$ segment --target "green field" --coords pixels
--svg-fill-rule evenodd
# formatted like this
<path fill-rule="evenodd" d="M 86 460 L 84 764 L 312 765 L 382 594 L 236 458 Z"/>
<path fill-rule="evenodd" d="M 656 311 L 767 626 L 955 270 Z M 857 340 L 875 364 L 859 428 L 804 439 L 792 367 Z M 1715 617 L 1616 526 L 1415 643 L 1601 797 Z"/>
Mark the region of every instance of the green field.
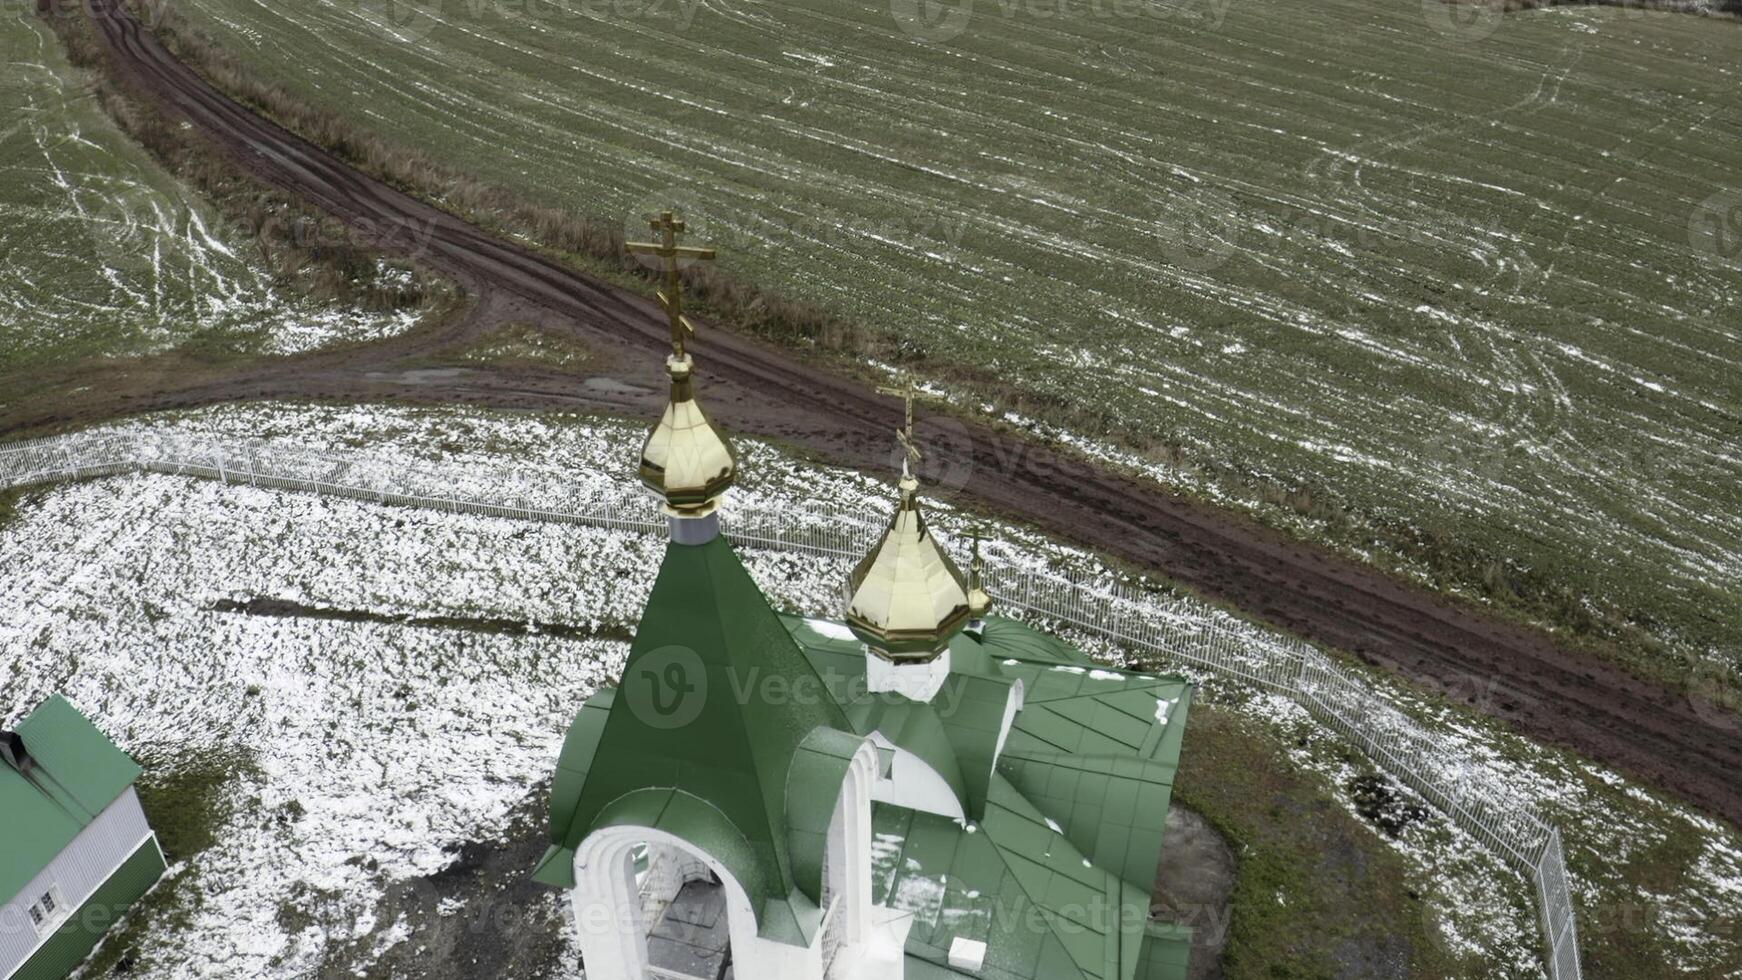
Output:
<path fill-rule="evenodd" d="M 317 305 L 290 296 L 262 270 L 254 241 L 226 223 L 122 133 L 103 111 L 87 75 L 68 64 L 63 47 L 26 4 L 8 4 L 0 16 L 0 101 L 8 107 L 0 127 L 0 354 L 0 377 L 15 378 L 51 363 L 63 368 L 87 358 L 146 355 L 196 346 L 203 351 L 286 354 L 341 339 L 362 339 L 403 329 L 409 322 L 405 313 L 386 316 Z M 0 385 L 0 405 L 7 401 L 7 385 Z"/>
<path fill-rule="evenodd" d="M 628 218 L 669 202 L 683 207 L 738 277 L 908 337 L 915 365 L 964 406 L 990 399 L 1015 422 L 1053 422 L 1176 479 L 1162 461 L 1178 443 L 1189 466 L 1177 478 L 1246 503 L 1266 497 L 1350 550 L 1569 626 L 1629 637 L 1637 651 L 1669 640 L 1668 674 L 1700 655 L 1742 659 L 1734 597 L 1742 571 L 1742 332 L 1734 313 L 1742 297 L 1742 25 L 1721 19 L 1576 6 L 1491 19 L 1417 0 L 1180 0 L 979 0 L 956 8 L 909 0 L 432 0 L 428 3 L 189 0 L 177 9 L 251 71 L 380 136 L 547 205 Z"/>

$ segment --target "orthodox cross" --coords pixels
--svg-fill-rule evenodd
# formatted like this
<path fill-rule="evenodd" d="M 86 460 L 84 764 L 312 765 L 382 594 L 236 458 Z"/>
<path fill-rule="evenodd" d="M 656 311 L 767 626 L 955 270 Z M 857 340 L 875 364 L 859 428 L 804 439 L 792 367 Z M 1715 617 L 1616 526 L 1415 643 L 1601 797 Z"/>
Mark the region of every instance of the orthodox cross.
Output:
<path fill-rule="evenodd" d="M 904 427 L 896 432 L 897 439 L 904 451 L 903 465 L 904 475 L 911 475 L 911 467 L 922 459 L 922 454 L 913 438 L 915 389 L 911 381 L 903 388 L 884 387 L 877 389 L 882 393 L 902 397 L 905 405 L 905 418 Z"/>
<path fill-rule="evenodd" d="M 626 252 L 633 254 L 658 256 L 663 259 L 665 286 L 658 293 L 659 302 L 668 315 L 673 356 L 681 360 L 685 355 L 685 335 L 695 333 L 694 324 L 682 313 L 682 291 L 679 259 L 706 261 L 716 259 L 716 249 L 678 246 L 678 237 L 685 233 L 685 224 L 673 211 L 667 210 L 649 218 L 650 228 L 661 236 L 659 242 L 625 242 Z"/>

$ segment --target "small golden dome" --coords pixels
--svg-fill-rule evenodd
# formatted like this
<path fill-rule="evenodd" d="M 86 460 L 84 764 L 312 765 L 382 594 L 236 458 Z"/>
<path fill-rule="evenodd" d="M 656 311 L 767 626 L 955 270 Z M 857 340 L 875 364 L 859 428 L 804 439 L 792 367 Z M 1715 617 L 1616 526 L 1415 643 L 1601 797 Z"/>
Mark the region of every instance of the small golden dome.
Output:
<path fill-rule="evenodd" d="M 983 566 L 980 550 L 980 537 L 977 531 L 973 540 L 972 561 L 970 571 L 967 596 L 970 616 L 972 620 L 981 620 L 989 613 L 993 604 L 990 596 L 983 587 Z"/>
<path fill-rule="evenodd" d="M 970 616 L 970 604 L 962 574 L 928 528 L 918 502 L 919 484 L 904 461 L 900 504 L 888 529 L 874 548 L 855 568 L 848 580 L 847 624 L 874 653 L 895 663 L 927 663 L 937 659 Z M 918 455 L 911 438 L 912 426 L 910 394 L 907 430 L 899 435 L 911 458 Z"/>
<path fill-rule="evenodd" d="M 736 472 L 736 457 L 731 447 L 694 398 L 692 388 L 693 363 L 689 355 L 668 357 L 667 366 L 672 380 L 670 400 L 659 422 L 652 429 L 643 447 L 639 473 L 643 484 L 665 500 L 667 514 L 683 517 L 702 517 L 715 512 L 722 494 L 732 485 Z"/>

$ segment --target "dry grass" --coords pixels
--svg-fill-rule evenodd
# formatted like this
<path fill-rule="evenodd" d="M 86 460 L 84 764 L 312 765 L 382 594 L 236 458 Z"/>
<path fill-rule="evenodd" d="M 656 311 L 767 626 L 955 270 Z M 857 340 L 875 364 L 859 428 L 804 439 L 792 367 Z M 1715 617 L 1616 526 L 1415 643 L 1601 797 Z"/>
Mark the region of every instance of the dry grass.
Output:
<path fill-rule="evenodd" d="M 387 261 L 381 253 L 355 241 L 356 237 L 343 223 L 251 178 L 225 153 L 154 106 L 114 73 L 82 5 L 39 1 L 37 8 L 67 49 L 71 63 L 94 74 L 94 97 L 123 131 L 140 144 L 169 171 L 188 183 L 215 206 L 227 224 L 227 238 L 251 240 L 258 248 L 267 269 L 282 289 L 324 303 L 333 303 L 381 313 L 432 306 L 448 298 L 453 290 L 431 273 L 412 264 Z M 383 268 L 410 273 L 402 276 L 382 276 Z"/>

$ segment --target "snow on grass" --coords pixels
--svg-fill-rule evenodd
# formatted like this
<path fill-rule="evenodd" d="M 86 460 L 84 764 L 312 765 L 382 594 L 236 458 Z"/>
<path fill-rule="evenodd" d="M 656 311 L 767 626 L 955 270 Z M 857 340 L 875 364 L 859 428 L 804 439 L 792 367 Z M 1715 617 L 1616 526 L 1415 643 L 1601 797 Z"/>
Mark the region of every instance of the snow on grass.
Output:
<path fill-rule="evenodd" d="M 18 667 L 0 683 L 0 716 L 13 717 L 55 690 L 66 692 L 157 776 L 221 760 L 234 775 L 224 789 L 213 846 L 185 858 L 180 885 L 199 895 L 185 923 L 151 921 L 140 977 L 304 976 L 342 944 L 367 961 L 392 945 L 396 927 L 377 912 L 388 885 L 446 868 L 461 842 L 499 839 L 511 812 L 550 771 L 572 712 L 619 667 L 664 545 L 659 537 L 398 507 L 147 474 L 32 490 L 0 533 L 0 648 Z M 1680 969 L 1705 974 L 1742 960 L 1731 924 L 1742 910 L 1742 840 L 1732 831 L 1586 762 L 1527 742 L 1399 685 L 1369 678 L 1476 763 L 1471 774 L 1536 799 L 1563 829 L 1584 913 L 1630 903 L 1664 924 L 1648 937 Z M 487 494 L 511 474 L 534 472 L 585 498 L 626 486 L 643 432 L 639 425 L 541 416 L 367 407 L 239 406 L 119 423 L 109 431 L 179 431 L 331 451 L 363 474 L 442 473 L 453 490 Z M 1439 818 L 1429 817 L 1386 839 L 1410 860 L 1443 939 L 1455 952 L 1476 954 L 1508 976 L 1538 974 L 1536 925 L 1524 882 Z M 838 504 L 880 521 L 894 498 L 887 478 L 813 468 L 757 442 L 739 441 L 745 477 L 729 508 Z M 1357 810 L 1348 786 L 1367 764 L 1288 701 L 1208 678 L 1204 694 L 1273 729 L 1299 764 L 1320 774 L 1344 807 Z M 849 562 L 743 548 L 744 560 L 777 607 L 832 618 Z M 1094 557 L 1010 526 L 988 525 L 991 561 L 1030 567 L 1096 567 Z M 271 599 L 321 615 L 269 616 L 223 611 L 253 599 Z M 1614 932 L 1588 931 L 1587 945 L 1633 939 L 1626 923 L 1590 918 Z M 1639 855 L 1656 845 L 1649 858 L 1668 869 L 1645 882 Z M 1120 663 L 1121 654 L 1086 636 L 1072 638 Z M 1198 614 L 1158 596 L 1158 615 Z M 1217 613 L 1257 643 L 1265 630 Z M 933 504 L 946 529 L 967 519 Z"/>

